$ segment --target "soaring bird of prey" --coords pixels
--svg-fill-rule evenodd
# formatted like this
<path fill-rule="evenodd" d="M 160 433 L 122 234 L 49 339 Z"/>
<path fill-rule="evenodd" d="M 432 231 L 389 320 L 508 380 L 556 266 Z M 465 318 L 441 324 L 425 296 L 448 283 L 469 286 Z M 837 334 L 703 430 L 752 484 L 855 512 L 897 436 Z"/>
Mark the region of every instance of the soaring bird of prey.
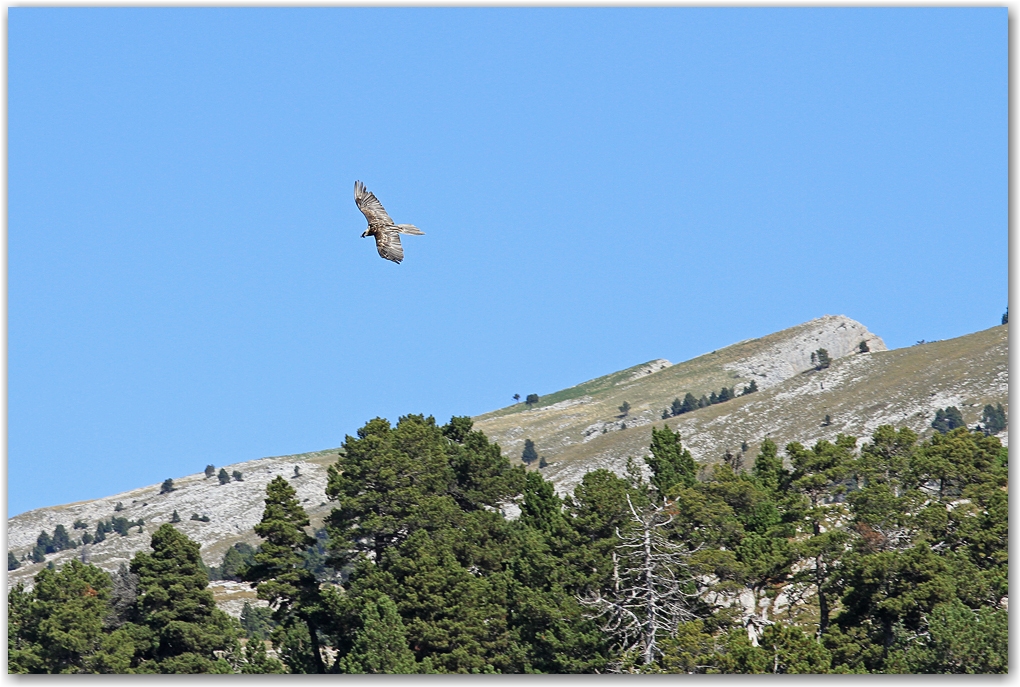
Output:
<path fill-rule="evenodd" d="M 362 182 L 356 180 L 354 192 L 356 204 L 368 221 L 368 228 L 360 237 L 374 236 L 378 252 L 381 257 L 399 264 L 403 258 L 403 251 L 399 237 L 400 233 L 412 235 L 424 235 L 422 231 L 413 225 L 409 224 L 395 224 L 374 194 L 368 190 Z"/>

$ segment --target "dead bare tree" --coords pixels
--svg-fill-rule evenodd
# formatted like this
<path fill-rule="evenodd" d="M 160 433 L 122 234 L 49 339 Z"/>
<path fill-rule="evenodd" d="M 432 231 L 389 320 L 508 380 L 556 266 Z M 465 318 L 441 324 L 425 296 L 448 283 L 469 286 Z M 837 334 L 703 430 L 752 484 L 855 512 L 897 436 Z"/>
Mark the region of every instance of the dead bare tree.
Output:
<path fill-rule="evenodd" d="M 693 551 L 669 541 L 663 532 L 673 519 L 668 513 L 670 503 L 642 511 L 635 509 L 628 494 L 627 500 L 632 514 L 631 527 L 623 534 L 616 530 L 621 542 L 613 553 L 613 588 L 608 597 L 598 591 L 577 599 L 587 608 L 586 617 L 602 620 L 602 630 L 615 639 L 614 645 L 625 655 L 639 650 L 642 664 L 652 664 L 662 653 L 658 642 L 666 636 L 675 637 L 678 624 L 697 618 L 691 608 L 698 595 L 695 579 L 690 570 L 688 560 Z"/>

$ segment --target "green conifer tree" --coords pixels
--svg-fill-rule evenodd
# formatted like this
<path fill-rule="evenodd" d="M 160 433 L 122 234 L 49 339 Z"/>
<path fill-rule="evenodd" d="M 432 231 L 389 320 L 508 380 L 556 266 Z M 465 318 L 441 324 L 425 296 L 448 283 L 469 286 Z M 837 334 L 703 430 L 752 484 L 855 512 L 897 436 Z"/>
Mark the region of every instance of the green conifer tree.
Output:
<path fill-rule="evenodd" d="M 58 524 L 55 528 L 52 540 L 54 551 L 61 551 L 73 548 L 75 548 L 66 529 L 63 524 Z"/>
<path fill-rule="evenodd" d="M 752 469 L 752 474 L 764 488 L 773 493 L 778 492 L 780 488 L 785 486 L 789 476 L 788 472 L 783 467 L 783 461 L 778 455 L 778 446 L 769 438 L 765 438 L 762 443 Z"/>
<path fill-rule="evenodd" d="M 111 630 L 105 626 L 104 619 L 108 611 L 111 583 L 109 575 L 100 569 L 71 559 L 59 571 L 47 568 L 36 574 L 34 588 L 27 594 L 20 583 L 8 595 L 8 670 L 13 673 L 128 673 L 134 648 L 132 638 L 123 630 Z"/>
<path fill-rule="evenodd" d="M 653 474 L 650 480 L 660 494 L 660 498 L 664 497 L 675 484 L 691 486 L 695 483 L 696 469 L 692 454 L 682 446 L 679 432 L 673 432 L 665 425 L 660 431 L 652 427 L 651 455 L 645 457 L 645 461 L 652 470 Z"/>
<path fill-rule="evenodd" d="M 266 505 L 261 522 L 255 526 L 255 532 L 265 540 L 254 557 L 254 563 L 244 571 L 244 579 L 254 584 L 259 598 L 269 601 L 277 609 L 273 617 L 281 626 L 297 620 L 306 625 L 310 641 L 309 650 L 311 662 L 316 672 L 325 673 L 325 666 L 321 656 L 317 626 L 317 615 L 321 602 L 318 582 L 313 574 L 303 566 L 303 554 L 316 541 L 303 529 L 309 525 L 309 518 L 296 497 L 296 491 L 283 477 L 277 476 L 266 486 Z"/>
<path fill-rule="evenodd" d="M 983 410 L 982 423 L 986 434 L 998 434 L 1006 428 L 1007 424 L 1006 413 L 1000 402 L 994 407 L 989 404 L 985 406 Z"/>
<path fill-rule="evenodd" d="M 244 649 L 245 660 L 240 667 L 241 674 L 283 674 L 287 672 L 283 664 L 277 659 L 268 656 L 264 640 L 258 639 L 252 639 L 247 642 Z"/>
<path fill-rule="evenodd" d="M 414 654 L 409 647 L 404 623 L 392 599 L 384 594 L 380 594 L 377 599 L 366 599 L 360 615 L 361 627 L 356 633 L 351 651 L 340 661 L 340 671 L 346 673 L 399 674 L 411 674 L 417 672 Z"/>
<path fill-rule="evenodd" d="M 525 443 L 521 458 L 525 464 L 530 464 L 539 459 L 539 456 L 534 443 L 530 438 L 525 439 Z"/>
<path fill-rule="evenodd" d="M 137 673 L 232 673 L 231 665 L 216 653 L 232 650 L 237 640 L 232 619 L 216 607 L 199 550 L 199 545 L 169 524 L 164 524 L 151 536 L 152 553 L 139 552 L 131 562 L 131 571 L 138 576 L 137 623 L 132 633 L 139 648 Z"/>
<path fill-rule="evenodd" d="M 237 548 L 232 546 L 226 551 L 222 560 L 221 569 L 221 577 L 225 580 L 241 581 L 243 579 L 242 574 L 245 564 L 244 558 Z"/>
<path fill-rule="evenodd" d="M 218 480 L 221 485 L 228 484 L 231 480 L 230 476 L 225 469 L 226 468 L 221 468 L 218 474 Z"/>

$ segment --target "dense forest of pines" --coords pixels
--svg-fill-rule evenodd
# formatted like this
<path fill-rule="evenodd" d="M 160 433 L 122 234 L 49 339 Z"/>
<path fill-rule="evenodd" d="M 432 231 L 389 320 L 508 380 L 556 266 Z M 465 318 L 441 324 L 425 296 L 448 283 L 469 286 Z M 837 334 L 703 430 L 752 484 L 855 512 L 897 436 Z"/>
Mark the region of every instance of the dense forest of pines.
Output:
<path fill-rule="evenodd" d="M 240 623 L 215 607 L 198 546 L 167 522 L 152 533 L 152 547 L 114 575 L 77 561 L 39 572 L 30 591 L 19 585 L 8 594 L 9 671 L 41 673 L 499 673 L 545 672 L 742 673 L 998 673 L 1007 671 L 1007 452 L 996 438 L 960 427 L 921 443 L 911 430 L 882 426 L 866 442 L 842 435 L 808 448 L 792 442 L 783 451 L 766 439 L 746 473 L 723 464 L 698 468 L 676 432 L 652 429 L 647 482 L 633 462 L 625 478 L 603 469 L 588 473 L 568 498 L 560 498 L 539 472 L 512 465 L 465 416 L 440 427 L 432 418 L 410 415 L 396 424 L 375 418 L 346 440 L 330 473 L 326 494 L 335 506 L 318 540 L 288 481 L 278 476 L 268 486 L 259 548 L 229 553 L 219 571 L 248 580 L 273 610 L 247 607 Z M 518 519 L 502 515 L 510 501 L 521 507 Z"/>

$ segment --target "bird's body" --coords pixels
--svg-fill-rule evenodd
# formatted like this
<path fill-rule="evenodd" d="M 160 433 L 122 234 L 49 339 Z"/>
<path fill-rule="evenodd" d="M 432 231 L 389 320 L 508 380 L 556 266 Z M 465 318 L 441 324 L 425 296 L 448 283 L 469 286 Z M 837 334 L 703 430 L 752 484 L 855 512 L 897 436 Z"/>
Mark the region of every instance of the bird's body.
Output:
<path fill-rule="evenodd" d="M 358 207 L 365 216 L 368 222 L 368 228 L 361 236 L 374 236 L 378 253 L 383 258 L 398 263 L 403 260 L 403 251 L 399 236 L 401 233 L 411 235 L 424 235 L 422 231 L 410 224 L 395 224 L 373 193 L 368 190 L 362 182 L 356 180 L 355 187 L 355 200 Z"/>

